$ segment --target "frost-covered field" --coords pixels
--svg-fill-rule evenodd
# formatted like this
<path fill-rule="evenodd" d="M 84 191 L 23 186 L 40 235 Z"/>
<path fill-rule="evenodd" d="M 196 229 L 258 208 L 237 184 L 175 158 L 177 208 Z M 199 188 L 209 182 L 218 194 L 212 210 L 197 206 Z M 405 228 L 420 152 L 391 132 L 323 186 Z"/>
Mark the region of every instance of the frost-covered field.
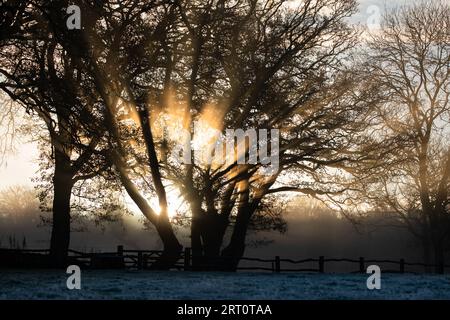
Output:
<path fill-rule="evenodd" d="M 424 275 L 404 275 L 382 274 L 381 290 L 368 290 L 366 286 L 367 275 L 355 274 L 308 274 L 232 273 L 151 272 L 137 271 L 82 271 L 82 290 L 68 290 L 66 286 L 67 275 L 61 271 L 22 271 L 0 270 L 0 299 L 450 299 L 450 276 Z"/>

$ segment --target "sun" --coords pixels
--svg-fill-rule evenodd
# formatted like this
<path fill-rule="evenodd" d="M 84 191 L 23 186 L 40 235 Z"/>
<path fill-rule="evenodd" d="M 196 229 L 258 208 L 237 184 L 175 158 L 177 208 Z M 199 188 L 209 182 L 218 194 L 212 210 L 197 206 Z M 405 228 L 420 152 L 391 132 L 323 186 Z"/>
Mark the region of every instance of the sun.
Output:
<path fill-rule="evenodd" d="M 168 213 L 169 217 L 172 218 L 176 216 L 179 212 L 183 212 L 188 209 L 188 206 L 178 191 L 179 190 L 170 189 L 172 190 L 167 191 Z M 128 194 L 125 194 L 125 202 L 126 206 L 131 213 L 136 216 L 142 216 L 142 213 L 138 207 L 134 202 L 129 196 Z M 158 216 L 161 212 L 161 207 L 159 206 L 159 202 L 157 197 L 153 197 L 148 200 L 149 204 Z"/>

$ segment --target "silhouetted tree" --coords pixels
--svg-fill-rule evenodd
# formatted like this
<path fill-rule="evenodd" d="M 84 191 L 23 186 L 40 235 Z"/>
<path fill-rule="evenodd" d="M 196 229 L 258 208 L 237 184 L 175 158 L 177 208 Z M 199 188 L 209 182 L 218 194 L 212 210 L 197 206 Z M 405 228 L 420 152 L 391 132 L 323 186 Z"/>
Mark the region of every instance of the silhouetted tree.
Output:
<path fill-rule="evenodd" d="M 374 85 L 367 86 L 361 75 L 350 68 L 344 56 L 356 44 L 356 33 L 344 20 L 356 11 L 356 1 L 338 0 L 307 0 L 290 9 L 284 1 L 239 0 L 231 2 L 221 0 L 199 1 L 72 1 L 82 9 L 82 30 L 67 30 L 65 20 L 68 1 L 42 2 L 36 7 L 45 36 L 35 31 L 33 41 L 16 40 L 20 50 L 7 49 L 10 72 L 23 55 L 35 57 L 37 63 L 31 65 L 19 63 L 27 77 L 15 79 L 15 73 L 9 72 L 9 95 L 46 118 L 55 151 L 55 183 L 61 183 L 55 191 L 64 192 L 64 207 L 69 210 L 70 194 L 67 181 L 73 181 L 72 156 L 84 152 L 106 166 L 113 165 L 112 171 L 142 212 L 155 227 L 164 245 L 164 253 L 154 268 L 169 268 L 178 259 L 181 247 L 169 218 L 167 194 L 171 184 L 189 204 L 194 268 L 218 268 L 218 260 L 226 270 L 234 270 L 244 252 L 247 231 L 250 227 L 283 230 L 284 223 L 274 195 L 283 192 L 299 192 L 311 195 L 339 194 L 348 188 L 333 182 L 340 177 L 333 170 L 347 167 L 363 157 L 357 148 L 359 131 L 365 128 L 365 115 L 373 103 L 371 98 Z M 251 154 L 248 143 L 241 154 L 234 150 L 230 164 L 200 163 L 194 151 L 189 163 L 178 164 L 172 155 L 186 132 L 203 144 L 207 156 L 214 156 L 213 147 L 218 141 L 206 132 L 194 133 L 195 122 L 205 123 L 223 133 L 227 129 L 280 129 L 279 165 L 271 173 L 264 164 L 239 163 L 236 159 Z M 35 85 L 31 70 L 38 70 L 38 103 L 26 91 Z M 260 138 L 260 146 L 272 151 L 273 136 Z M 148 194 L 158 198 L 158 208 L 149 204 Z M 226 231 L 231 231 L 229 243 L 224 247 Z M 67 214 L 63 214 L 65 231 L 67 235 Z M 98 174 L 92 171 L 83 178 Z M 102 143 L 102 151 L 94 147 Z M 51 114 L 42 112 L 51 107 Z M 22 100 L 18 92 L 24 92 Z"/>
<path fill-rule="evenodd" d="M 204 128 L 195 133 L 193 129 L 196 120 L 225 134 L 225 129 L 281 129 L 280 140 L 279 168 L 268 174 L 263 164 L 240 164 L 235 160 L 243 154 L 233 154 L 234 160 L 225 164 L 204 163 L 193 152 L 191 164 L 180 167 L 169 159 L 165 167 L 168 178 L 175 181 L 190 205 L 191 217 L 191 245 L 193 250 L 194 266 L 234 270 L 244 252 L 246 235 L 249 228 L 284 230 L 284 224 L 275 194 L 283 192 L 300 192 L 311 195 L 341 193 L 346 187 L 332 185 L 326 178 L 334 179 L 325 171 L 327 166 L 338 167 L 361 156 L 353 151 L 358 141 L 354 134 L 365 124 L 361 121 L 371 103 L 369 90 L 360 95 L 363 82 L 357 74 L 345 67 L 343 56 L 356 41 L 354 32 L 343 20 L 355 11 L 355 3 L 350 1 L 305 1 L 294 9 L 287 9 L 282 2 L 237 1 L 233 6 L 221 1 L 177 3 L 182 25 L 188 34 L 182 43 L 177 42 L 164 50 L 170 58 L 172 68 L 166 78 L 169 84 L 163 96 L 169 105 L 158 109 L 158 98 L 153 108 L 169 115 L 174 114 L 173 108 L 177 108 L 182 120 L 177 129 L 187 129 L 192 137 L 203 142 L 198 151 L 209 157 L 214 157 L 214 145 L 219 141 Z M 173 116 L 161 126 L 173 127 Z M 224 248 L 226 231 L 231 231 L 229 242 Z M 261 142 L 270 148 L 273 136 Z M 180 137 L 179 132 L 170 138 L 173 144 Z M 247 159 L 250 151 L 247 147 L 244 153 Z"/>
<path fill-rule="evenodd" d="M 173 180 L 189 204 L 191 213 L 191 237 L 194 261 L 203 264 L 202 256 L 214 258 L 222 255 L 230 263 L 227 269 L 234 269 L 244 251 L 247 230 L 251 225 L 283 227 L 278 215 L 270 219 L 270 211 L 262 209 L 272 193 L 292 191 L 314 194 L 343 192 L 324 179 L 325 166 L 337 167 L 347 161 L 355 161 L 359 155 L 353 152 L 360 120 L 369 103 L 355 87 L 362 84 L 345 66 L 342 55 L 355 44 L 354 31 L 343 21 L 357 9 L 354 1 L 304 1 L 295 9 L 286 8 L 284 2 L 240 1 L 231 4 L 224 1 L 193 2 L 175 1 L 160 1 L 151 3 L 129 2 L 114 6 L 80 3 L 84 17 L 83 30 L 73 32 L 65 29 L 61 13 L 65 3 L 52 4 L 44 7 L 52 26 L 52 33 L 70 57 L 78 60 L 93 81 L 104 105 L 107 131 L 114 140 L 114 152 L 111 157 L 118 171 L 122 184 L 144 214 L 155 226 L 164 243 L 164 256 L 177 258 L 180 247 L 168 217 L 167 184 Z M 193 124 L 208 112 L 208 105 L 217 117 L 221 132 L 227 128 L 278 128 L 282 130 L 279 169 L 269 175 L 262 174 L 265 166 L 233 163 L 214 167 L 192 163 L 179 167 L 171 161 L 170 154 L 175 138 L 158 133 L 156 117 L 178 113 L 182 124 L 177 128 L 193 133 Z M 150 178 L 144 177 L 159 200 L 159 216 L 139 190 L 139 185 L 131 177 L 130 161 L 135 162 Z M 233 226 L 229 245 L 220 253 L 225 233 L 231 222 Z M 136 148 L 130 147 L 130 132 L 134 133 Z M 166 259 L 163 264 L 170 265 L 176 259 Z M 270 145 L 270 138 L 262 143 Z"/>
<path fill-rule="evenodd" d="M 373 35 L 369 43 L 367 62 L 368 66 L 367 75 L 378 85 L 385 96 L 385 103 L 380 105 L 368 132 L 378 146 L 378 154 L 388 151 L 383 156 L 360 167 L 361 187 L 365 196 L 357 201 L 370 203 L 388 212 L 422 242 L 424 250 L 424 258 L 427 263 L 433 261 L 438 267 L 443 265 L 445 250 L 448 250 L 450 227 L 449 213 L 450 161 L 449 129 L 450 125 L 450 6 L 442 0 L 408 7 L 398 8 L 386 15 L 381 30 Z"/>
<path fill-rule="evenodd" d="M 153 44 L 149 41 L 160 36 L 160 32 L 164 30 L 155 26 L 151 18 L 160 16 L 158 9 L 168 2 L 158 2 L 146 3 L 136 1 L 117 6 L 101 5 L 97 3 L 79 3 L 83 13 L 84 27 L 83 31 L 71 33 L 65 27 L 64 12 L 67 2 L 51 3 L 42 7 L 52 26 L 52 31 L 64 49 L 85 71 L 95 84 L 96 94 L 101 100 L 104 106 L 102 113 L 106 119 L 102 124 L 109 137 L 110 149 L 107 153 L 108 161 L 114 164 L 117 170 L 117 174 L 125 189 L 147 218 L 154 225 L 164 244 L 164 254 L 152 267 L 157 268 L 166 268 L 171 265 L 177 260 L 181 250 L 181 246 L 174 233 L 167 214 L 166 192 L 163 185 L 156 152 L 150 128 L 148 124 L 147 109 L 136 104 L 138 108 L 137 116 L 139 126 L 144 129 L 138 132 L 147 151 L 145 158 L 148 163 L 141 163 L 142 167 L 147 167 L 155 193 L 159 200 L 160 213 L 158 215 L 129 176 L 128 155 L 128 150 L 122 135 L 121 110 L 130 102 L 140 98 L 124 84 L 126 79 L 142 76 L 154 62 L 147 57 L 139 63 L 134 64 L 134 59 L 143 58 L 143 52 L 136 51 L 138 44 L 144 45 Z M 162 23 L 156 18 L 163 28 L 167 17 L 163 15 Z"/>
<path fill-rule="evenodd" d="M 39 10 L 32 5 L 26 7 L 29 14 L 34 20 L 29 19 L 28 23 L 20 24 L 17 34 L 11 34 L 9 38 L 4 38 L 1 43 L 2 55 L 0 72 L 2 76 L 0 87 L 13 100 L 24 107 L 28 112 L 37 116 L 45 125 L 52 148 L 51 159 L 54 163 L 53 186 L 53 200 L 52 207 L 53 213 L 50 252 L 53 262 L 57 266 L 63 266 L 66 260 L 70 237 L 70 205 L 73 185 L 78 181 L 88 179 L 98 174 L 102 166 L 91 166 L 96 162 L 101 161 L 99 154 L 94 151 L 98 146 L 102 132 L 96 125 L 99 120 L 95 121 L 95 116 L 93 112 L 95 105 L 88 87 L 82 82 L 83 77 L 72 60 L 63 53 L 54 40 L 48 37 L 48 25 L 41 18 Z M 89 121 L 82 124 L 78 119 L 86 116 L 89 112 Z"/>

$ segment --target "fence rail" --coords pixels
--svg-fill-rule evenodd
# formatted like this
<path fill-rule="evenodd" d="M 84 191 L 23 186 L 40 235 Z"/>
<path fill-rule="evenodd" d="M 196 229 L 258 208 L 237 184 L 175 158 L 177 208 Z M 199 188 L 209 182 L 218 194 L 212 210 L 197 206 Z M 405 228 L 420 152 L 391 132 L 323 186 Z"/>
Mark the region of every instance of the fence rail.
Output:
<path fill-rule="evenodd" d="M 316 258 L 312 258 L 297 260 L 276 256 L 272 259 L 266 259 L 246 257 L 241 258 L 239 262 L 256 262 L 264 265 L 248 266 L 238 266 L 236 270 L 282 272 L 310 272 L 325 273 L 327 263 L 349 263 L 358 265 L 358 269 L 351 273 L 365 273 L 367 267 L 371 264 L 393 264 L 398 268 L 389 270 L 383 269 L 384 272 L 402 273 L 409 272 L 406 267 L 416 267 L 433 268 L 438 273 L 444 274 L 446 269 L 450 269 L 450 265 L 442 264 L 438 265 L 419 262 L 406 262 L 405 259 L 392 260 L 386 259 L 365 259 L 365 257 L 359 257 L 359 259 L 337 258 L 326 258 L 323 256 Z M 69 250 L 69 261 L 80 264 L 85 267 L 98 268 L 125 268 L 141 270 L 150 269 L 152 264 L 162 255 L 162 251 L 156 250 L 127 250 L 122 246 L 118 246 L 116 252 L 87 253 L 74 250 Z M 4 261 L 11 257 L 19 258 L 23 263 L 25 256 L 40 257 L 48 256 L 50 251 L 47 249 L 0 249 L 0 268 L 5 265 Z M 185 248 L 174 265 L 174 269 L 187 271 L 192 269 L 192 257 L 190 248 Z M 209 261 L 225 262 L 228 258 L 220 257 L 209 259 Z M 312 264 L 316 264 L 316 267 L 303 267 L 307 263 Z"/>

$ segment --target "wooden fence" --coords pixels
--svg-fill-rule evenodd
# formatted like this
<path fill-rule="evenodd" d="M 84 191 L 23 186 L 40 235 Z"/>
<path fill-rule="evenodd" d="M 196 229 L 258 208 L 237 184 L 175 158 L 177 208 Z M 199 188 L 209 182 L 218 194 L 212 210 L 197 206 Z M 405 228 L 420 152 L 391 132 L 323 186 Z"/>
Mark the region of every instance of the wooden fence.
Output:
<path fill-rule="evenodd" d="M 373 264 L 380 265 L 380 264 L 393 266 L 390 269 L 382 268 L 382 272 L 395 273 L 400 273 L 411 272 L 407 267 L 416 267 L 431 268 L 438 273 L 444 274 L 446 269 L 450 269 L 450 265 L 443 264 L 438 266 L 433 264 L 428 264 L 417 262 L 406 262 L 405 259 L 393 260 L 384 260 L 368 259 L 361 257 L 358 259 L 338 259 L 321 257 L 299 260 L 286 259 L 276 255 L 273 259 L 266 259 L 243 257 L 237 269 L 241 271 L 266 271 L 278 273 L 281 272 L 310 272 L 325 273 L 327 263 L 349 263 L 357 266 L 352 273 L 365 273 L 368 266 Z M 150 269 L 152 263 L 158 259 L 163 252 L 159 250 L 125 250 L 123 246 L 118 246 L 116 252 L 94 253 L 86 253 L 69 249 L 69 262 L 87 268 L 99 269 L 103 268 L 107 269 L 122 268 L 142 270 Z M 14 257 L 29 255 L 42 257 L 49 254 L 49 249 L 37 250 L 0 249 L 0 267 L 5 265 L 2 260 L 15 253 Z M 192 270 L 192 257 L 190 248 L 185 248 L 173 268 L 176 270 L 182 270 L 187 271 Z M 241 266 L 242 262 L 259 263 L 255 266 Z M 315 267 L 305 268 L 304 264 L 315 265 Z"/>

